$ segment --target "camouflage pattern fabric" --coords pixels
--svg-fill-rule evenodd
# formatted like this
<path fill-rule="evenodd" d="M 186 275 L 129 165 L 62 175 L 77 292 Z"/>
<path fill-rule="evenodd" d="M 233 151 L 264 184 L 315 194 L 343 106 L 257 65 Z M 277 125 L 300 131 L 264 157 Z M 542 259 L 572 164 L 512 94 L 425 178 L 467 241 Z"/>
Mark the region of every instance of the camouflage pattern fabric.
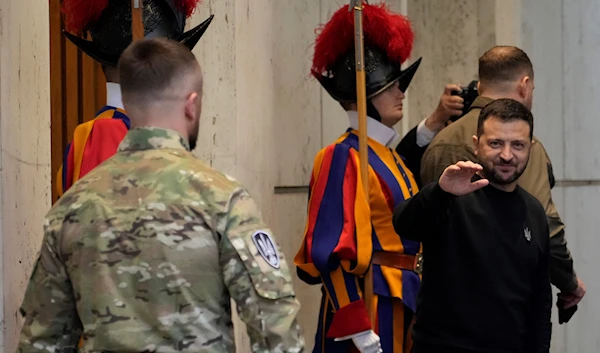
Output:
<path fill-rule="evenodd" d="M 50 210 L 45 219 L 43 244 L 27 288 L 21 311 L 25 318 L 19 344 L 19 352 L 53 352 L 75 351 L 81 333 L 84 340 L 81 352 L 235 352 L 230 302 L 232 297 L 237 304 L 240 317 L 246 324 L 253 352 L 302 352 L 304 343 L 296 318 L 300 306 L 296 298 L 288 265 L 258 209 L 246 190 L 231 178 L 212 169 L 193 156 L 186 141 L 174 131 L 149 128 L 137 128 L 128 132 L 117 153 L 76 183 Z"/>

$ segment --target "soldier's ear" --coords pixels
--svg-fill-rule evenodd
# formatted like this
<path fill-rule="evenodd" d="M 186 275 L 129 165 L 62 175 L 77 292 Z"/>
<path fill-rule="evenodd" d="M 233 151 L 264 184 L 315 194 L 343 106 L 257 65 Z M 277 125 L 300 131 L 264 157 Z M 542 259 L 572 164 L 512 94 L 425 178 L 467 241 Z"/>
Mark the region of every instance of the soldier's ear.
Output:
<path fill-rule="evenodd" d="M 477 157 L 478 152 L 478 148 L 479 138 L 475 135 L 472 136 L 474 147 L 474 152 Z"/>
<path fill-rule="evenodd" d="M 200 109 L 200 106 L 199 101 L 200 97 L 196 92 L 192 92 L 187 98 L 185 104 L 185 113 L 186 119 L 190 121 L 194 121 L 196 119 L 198 110 Z"/>

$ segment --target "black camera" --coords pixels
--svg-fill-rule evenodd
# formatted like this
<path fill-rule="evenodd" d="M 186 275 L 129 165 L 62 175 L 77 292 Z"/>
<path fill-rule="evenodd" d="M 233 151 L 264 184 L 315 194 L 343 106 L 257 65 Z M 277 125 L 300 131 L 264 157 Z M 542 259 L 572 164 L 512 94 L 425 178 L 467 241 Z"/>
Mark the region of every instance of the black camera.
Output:
<path fill-rule="evenodd" d="M 456 91 L 452 91 L 450 95 L 457 95 L 464 99 L 462 113 L 460 116 L 452 116 L 449 121 L 456 122 L 459 118 L 463 116 L 469 111 L 470 107 L 475 99 L 476 99 L 478 95 L 478 91 L 477 86 L 478 81 L 474 80 L 469 85 L 465 87 L 461 87 L 461 92 Z"/>

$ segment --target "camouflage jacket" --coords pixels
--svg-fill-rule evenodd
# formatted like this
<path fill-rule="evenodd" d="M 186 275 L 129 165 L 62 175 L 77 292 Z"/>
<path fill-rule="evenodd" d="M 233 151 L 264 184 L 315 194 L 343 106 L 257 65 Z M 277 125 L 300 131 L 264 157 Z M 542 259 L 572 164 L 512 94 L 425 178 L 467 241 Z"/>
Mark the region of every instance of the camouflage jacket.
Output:
<path fill-rule="evenodd" d="M 231 178 L 210 168 L 192 155 L 186 141 L 173 131 L 149 128 L 138 128 L 129 131 L 115 155 L 81 179 L 52 208 L 45 219 L 43 244 L 27 288 L 21 311 L 26 320 L 19 341 L 20 352 L 62 352 L 76 349 L 79 338 L 83 333 L 81 352 L 235 352 L 230 302 L 231 297 L 237 304 L 240 317 L 246 324 L 253 352 L 302 352 L 304 343 L 296 318 L 299 309 L 287 263 L 248 192 Z"/>

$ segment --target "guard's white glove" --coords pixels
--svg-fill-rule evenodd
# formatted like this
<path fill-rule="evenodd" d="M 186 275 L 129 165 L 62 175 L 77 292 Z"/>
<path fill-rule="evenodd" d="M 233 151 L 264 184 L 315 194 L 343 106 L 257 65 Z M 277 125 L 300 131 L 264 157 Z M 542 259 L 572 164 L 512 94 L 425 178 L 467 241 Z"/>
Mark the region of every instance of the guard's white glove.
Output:
<path fill-rule="evenodd" d="M 380 341 L 380 337 L 371 330 L 367 330 L 356 334 L 335 339 L 335 341 L 344 341 L 342 340 L 352 339 L 354 344 L 358 350 L 362 353 L 382 353 Z"/>

